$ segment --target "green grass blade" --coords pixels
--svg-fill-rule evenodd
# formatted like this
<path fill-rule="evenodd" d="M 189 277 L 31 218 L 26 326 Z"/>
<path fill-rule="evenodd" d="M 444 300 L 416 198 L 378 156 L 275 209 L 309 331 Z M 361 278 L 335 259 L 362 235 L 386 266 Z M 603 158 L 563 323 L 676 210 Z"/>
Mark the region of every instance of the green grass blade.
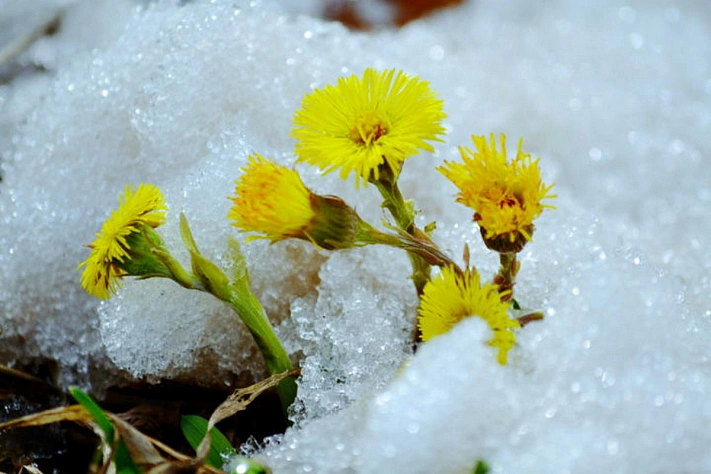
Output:
<path fill-rule="evenodd" d="M 211 466 L 220 469 L 222 466 L 226 457 L 232 457 L 236 455 L 236 451 L 225 436 L 214 426 L 211 431 L 211 446 L 206 463 Z M 196 415 L 184 415 L 181 420 L 181 429 L 186 439 L 196 452 L 207 431 L 208 420 Z"/>
<path fill-rule="evenodd" d="M 75 387 L 70 387 L 69 390 L 71 394 L 79 404 L 83 406 L 87 410 L 104 434 L 105 438 L 109 443 L 113 442 L 114 436 L 114 427 L 109 418 L 105 415 L 103 411 L 88 394 Z"/>
<path fill-rule="evenodd" d="M 104 434 L 106 443 L 113 443 L 115 434 L 115 430 L 112 422 L 95 401 L 86 393 L 75 387 L 70 387 L 69 391 L 76 401 L 86 409 Z M 113 454 L 116 470 L 118 474 L 143 474 L 143 472 L 135 463 L 131 457 L 124 442 L 119 439 Z"/>

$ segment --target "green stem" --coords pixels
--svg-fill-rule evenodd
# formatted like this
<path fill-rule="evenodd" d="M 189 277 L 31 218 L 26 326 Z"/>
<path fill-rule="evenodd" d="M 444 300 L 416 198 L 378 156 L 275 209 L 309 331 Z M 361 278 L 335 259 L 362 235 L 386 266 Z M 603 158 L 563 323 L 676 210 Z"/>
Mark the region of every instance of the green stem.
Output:
<path fill-rule="evenodd" d="M 425 239 L 429 240 L 429 237 L 422 231 L 416 227 L 414 221 L 415 213 L 413 208 L 404 199 L 397 183 L 396 177 L 390 168 L 383 166 L 379 178 L 371 181 L 378 189 L 384 199 L 383 206 L 390 212 L 399 228 L 408 234 L 416 238 Z M 430 277 L 430 271 L 431 265 L 421 256 L 408 250 L 408 255 L 413 271 L 411 278 L 417 291 L 418 296 L 422 295 L 424 288 Z"/>
<path fill-rule="evenodd" d="M 188 288 L 193 283 L 192 288 L 209 293 L 230 305 L 249 330 L 264 359 L 270 376 L 293 370 L 293 366 L 286 351 L 277 336 L 269 320 L 263 307 L 251 291 L 246 262 L 235 240 L 230 246 L 235 265 L 243 270 L 236 273 L 233 280 L 229 279 L 220 268 L 201 254 L 193 237 L 186 217 L 182 214 L 180 225 L 182 238 L 191 256 L 192 274 L 187 273 L 174 259 L 167 259 L 168 263 L 176 266 L 173 272 L 178 283 Z M 285 416 L 289 407 L 295 400 L 297 389 L 295 378 L 287 377 L 278 384 L 277 390 Z"/>
<path fill-rule="evenodd" d="M 127 274 L 141 278 L 160 277 L 169 278 L 185 288 L 205 292 L 229 304 L 248 328 L 264 359 L 270 375 L 276 375 L 292 370 L 293 366 L 287 354 L 276 334 L 262 306 L 252 293 L 245 261 L 235 240 L 230 246 L 235 266 L 242 270 L 236 271 L 232 280 L 216 265 L 201 254 L 194 239 L 186 217 L 181 214 L 180 219 L 181 237 L 191 257 L 191 272 L 185 269 L 164 246 L 161 238 L 152 228 L 144 225 L 141 231 L 131 235 L 132 241 L 130 258 L 118 263 Z M 294 377 L 288 377 L 280 382 L 277 389 L 285 415 L 289 406 L 295 401 L 297 386 Z"/>
<path fill-rule="evenodd" d="M 256 298 L 249 291 L 248 295 L 236 295 L 227 302 L 237 313 L 250 332 L 263 356 L 270 376 L 292 370 L 293 366 L 283 346 L 277 336 L 262 306 Z M 295 400 L 297 390 L 296 381 L 292 376 L 281 381 L 277 387 L 277 391 L 285 414 L 288 408 Z"/>
<path fill-rule="evenodd" d="M 248 329 L 263 357 L 269 374 L 274 375 L 292 370 L 293 366 L 286 352 L 276 334 L 262 306 L 246 285 L 238 285 L 234 287 L 226 284 L 208 285 L 186 271 L 171 256 L 173 273 L 172 278 L 183 287 L 208 293 L 229 304 Z M 288 407 L 295 401 L 297 389 L 295 378 L 288 377 L 278 384 L 277 391 L 286 417 Z M 222 272 L 215 267 L 210 266 L 213 276 Z M 208 264 L 203 260 L 202 267 L 203 272 Z M 223 281 L 227 281 L 226 276 Z"/>
<path fill-rule="evenodd" d="M 414 227 L 414 213 L 409 207 L 405 201 L 399 188 L 396 181 L 389 179 L 389 176 L 381 176 L 379 179 L 373 182 L 380 192 L 384 199 L 383 206 L 388 209 L 395 220 L 399 228 L 409 233 Z"/>

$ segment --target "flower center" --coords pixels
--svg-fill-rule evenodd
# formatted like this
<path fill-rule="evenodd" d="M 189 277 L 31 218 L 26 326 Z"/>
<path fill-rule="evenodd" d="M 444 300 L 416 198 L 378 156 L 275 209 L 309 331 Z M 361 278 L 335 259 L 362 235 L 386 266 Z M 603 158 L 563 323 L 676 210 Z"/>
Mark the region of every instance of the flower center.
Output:
<path fill-rule="evenodd" d="M 518 200 L 514 197 L 509 195 L 510 196 L 505 196 L 499 203 L 499 207 L 503 209 L 507 207 L 510 208 L 514 207 L 519 206 Z"/>
<path fill-rule="evenodd" d="M 523 200 L 516 192 L 506 191 L 502 189 L 502 195 L 498 199 L 498 205 L 500 209 L 522 207 Z"/>
<path fill-rule="evenodd" d="M 375 142 L 384 135 L 388 134 L 388 129 L 384 120 L 377 112 L 372 111 L 368 111 L 362 113 L 355 117 L 353 128 L 349 132 L 348 136 L 355 144 L 368 146 Z"/>

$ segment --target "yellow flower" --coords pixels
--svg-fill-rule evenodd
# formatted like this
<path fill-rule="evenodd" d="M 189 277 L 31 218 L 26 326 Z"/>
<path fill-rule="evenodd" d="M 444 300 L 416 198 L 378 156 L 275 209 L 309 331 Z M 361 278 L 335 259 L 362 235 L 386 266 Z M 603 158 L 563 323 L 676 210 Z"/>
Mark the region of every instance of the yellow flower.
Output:
<path fill-rule="evenodd" d="M 167 208 L 159 188 L 149 184 L 139 184 L 135 192 L 132 185 L 127 185 L 121 198 L 119 206 L 104 223 L 94 242 L 87 246 L 92 249 L 90 256 L 77 267 L 84 267 L 81 279 L 81 285 L 89 293 L 101 299 L 107 299 L 120 287 L 120 278 L 127 274 L 125 270 L 121 268 L 122 264 L 127 264 L 131 257 L 131 240 L 133 236 L 142 232 L 144 227 L 155 228 L 165 223 L 165 212 Z"/>
<path fill-rule="evenodd" d="M 501 296 L 496 285 L 492 284 L 481 285 L 479 274 L 474 269 L 468 270 L 462 275 L 456 273 L 452 267 L 444 267 L 439 275 L 426 284 L 418 311 L 418 325 L 424 342 L 448 331 L 465 318 L 477 316 L 483 319 L 495 334 L 488 344 L 498 349 L 498 362 L 504 366 L 507 362 L 508 352 L 516 342 L 514 330 L 521 327 L 517 320 L 509 318 L 507 311 L 509 304 L 501 301 Z"/>
<path fill-rule="evenodd" d="M 229 197 L 235 203 L 227 216 L 241 232 L 256 232 L 262 234 L 261 238 L 269 239 L 273 242 L 301 235 L 315 216 L 310 197 L 312 193 L 306 187 L 296 171 L 276 164 L 257 154 L 250 156 L 247 166 L 242 168 L 243 174 L 236 184 L 236 197 Z"/>
<path fill-rule="evenodd" d="M 429 83 L 393 69 L 380 72 L 367 68 L 361 77 L 354 75 L 347 78 L 339 78 L 337 86 L 329 85 L 304 97 L 301 109 L 295 115 L 292 136 L 297 139 L 296 152 L 299 160 L 319 167 L 327 173 L 340 169 L 340 177 L 344 179 L 354 172 L 357 184 L 379 179 L 379 165 L 387 163 L 397 176 L 404 160 L 421 150 L 434 151 L 429 141 L 442 141 L 437 137 L 445 132 L 440 123 L 445 117 L 442 100 L 430 89 Z"/>
<path fill-rule="evenodd" d="M 475 219 L 482 229 L 482 234 L 487 244 L 497 241 L 500 246 L 513 245 L 513 251 L 518 251 L 532 237 L 533 221 L 546 209 L 554 206 L 541 203 L 543 199 L 556 197 L 549 193 L 553 186 L 542 183 L 538 165 L 539 159 L 532 160 L 530 155 L 522 152 L 523 139 L 519 141 L 516 157 L 509 163 L 507 159 L 505 134 L 500 135 L 501 149 L 497 150 L 496 140 L 492 132 L 489 142 L 482 136 L 472 136 L 477 152 L 465 147 L 458 147 L 464 163 L 448 162 L 437 169 L 458 187 L 460 191 L 457 200 L 476 211 Z"/>
<path fill-rule="evenodd" d="M 275 242 L 289 238 L 297 238 L 310 241 L 320 247 L 330 250 L 338 248 L 349 248 L 360 244 L 356 240 L 360 237 L 361 221 L 357 214 L 341 200 L 334 196 L 322 196 L 315 194 L 305 186 L 296 171 L 274 163 L 257 154 L 251 156 L 242 176 L 236 183 L 235 197 L 230 197 L 234 204 L 227 217 L 240 232 L 251 232 L 260 234 L 249 239 L 263 238 Z"/>

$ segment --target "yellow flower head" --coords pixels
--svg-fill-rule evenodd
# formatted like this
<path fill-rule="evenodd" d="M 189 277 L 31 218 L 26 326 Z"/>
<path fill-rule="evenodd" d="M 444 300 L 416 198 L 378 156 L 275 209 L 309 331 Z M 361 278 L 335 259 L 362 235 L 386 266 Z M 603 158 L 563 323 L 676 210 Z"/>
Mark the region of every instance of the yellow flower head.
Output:
<path fill-rule="evenodd" d="M 89 293 L 101 299 L 107 299 L 120 287 L 120 278 L 127 273 L 119 266 L 131 258 L 129 241 L 132 235 L 142 232 L 143 227 L 155 228 L 165 223 L 165 213 L 167 207 L 159 187 L 148 184 L 139 184 L 135 191 L 131 185 L 127 185 L 121 198 L 119 206 L 104 223 L 94 242 L 88 246 L 92 250 L 90 255 L 78 268 L 84 267 L 81 279 L 81 285 Z"/>
<path fill-rule="evenodd" d="M 248 165 L 241 169 L 244 173 L 236 183 L 236 197 L 229 197 L 235 203 L 227 216 L 241 232 L 255 232 L 263 235 L 254 238 L 265 238 L 274 242 L 291 237 L 297 237 L 301 235 L 315 216 L 311 203 L 311 192 L 304 184 L 296 171 L 269 161 L 258 154 L 250 155 Z"/>
<path fill-rule="evenodd" d="M 475 316 L 482 317 L 495 334 L 488 344 L 498 349 L 498 362 L 504 366 L 507 362 L 508 352 L 516 342 L 514 330 L 521 327 L 517 320 L 509 318 L 507 311 L 509 304 L 502 301 L 497 285 L 491 284 L 481 285 L 479 274 L 474 269 L 468 270 L 462 275 L 458 274 L 450 267 L 444 267 L 439 275 L 426 284 L 418 311 L 418 325 L 424 342 L 445 333 L 465 318 Z"/>
<path fill-rule="evenodd" d="M 354 172 L 356 177 L 356 185 L 378 179 L 380 165 L 387 163 L 397 177 L 403 161 L 420 150 L 433 151 L 433 146 L 426 141 L 442 141 L 437 137 L 445 132 L 440 123 L 445 117 L 442 100 L 430 89 L 429 83 L 393 69 L 380 72 L 367 68 L 361 77 L 354 75 L 347 78 L 339 78 L 337 85 L 319 89 L 304 97 L 301 109 L 295 115 L 292 136 L 297 139 L 296 152 L 299 160 L 317 166 L 328 173 L 340 169 L 340 177 L 344 179 Z"/>
<path fill-rule="evenodd" d="M 249 237 L 253 239 L 263 238 L 275 242 L 289 238 L 297 238 L 310 241 L 324 249 L 347 248 L 354 246 L 360 222 L 356 213 L 341 200 L 333 196 L 321 196 L 315 194 L 305 186 L 296 171 L 274 163 L 257 154 L 251 156 L 242 176 L 236 183 L 235 197 L 230 197 L 234 204 L 227 217 L 240 232 L 253 232 L 261 235 Z"/>
<path fill-rule="evenodd" d="M 500 135 L 501 148 L 497 150 L 496 140 L 492 132 L 489 142 L 482 136 L 472 136 L 476 151 L 463 147 L 459 148 L 463 163 L 447 162 L 437 169 L 460 189 L 457 200 L 476 211 L 475 218 L 481 228 L 485 241 L 498 240 L 505 245 L 507 241 L 512 244 L 519 240 L 524 244 L 527 240 L 531 240 L 533 229 L 533 221 L 547 208 L 554 208 L 541 202 L 544 199 L 556 197 L 550 193 L 553 185 L 546 185 L 542 182 L 538 165 L 538 159 L 532 160 L 530 155 L 522 152 L 523 139 L 519 141 L 516 157 L 509 163 L 507 159 L 505 134 Z"/>

